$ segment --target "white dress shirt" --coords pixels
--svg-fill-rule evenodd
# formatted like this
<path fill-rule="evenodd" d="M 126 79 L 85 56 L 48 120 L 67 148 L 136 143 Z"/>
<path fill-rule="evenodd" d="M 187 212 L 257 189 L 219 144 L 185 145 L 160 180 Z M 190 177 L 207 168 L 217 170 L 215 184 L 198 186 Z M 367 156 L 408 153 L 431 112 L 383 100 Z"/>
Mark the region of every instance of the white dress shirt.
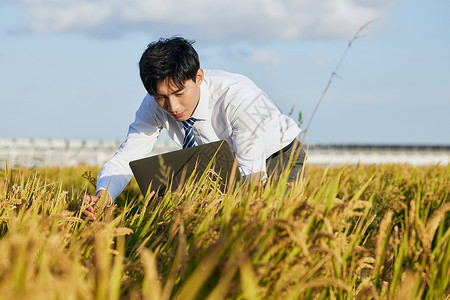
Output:
<path fill-rule="evenodd" d="M 248 78 L 242 75 L 216 70 L 204 70 L 204 79 L 200 86 L 200 97 L 199 102 L 192 116 L 196 119 L 193 129 L 195 139 L 198 145 L 226 139 L 237 160 L 240 172 L 245 177 L 253 173 L 262 172 L 266 177 L 266 158 L 288 145 L 297 137 L 301 130 L 293 119 L 282 114 L 270 98 Z M 156 104 L 154 98 L 147 93 L 136 113 L 135 120 L 130 126 L 127 137 L 113 157 L 104 165 L 97 178 L 97 190 L 107 189 L 113 200 L 120 194 L 133 176 L 129 165 L 130 161 L 149 156 L 162 128 L 168 129 L 168 134 L 173 141 L 181 147 L 184 139 L 184 131 L 182 123 L 175 120 Z"/>

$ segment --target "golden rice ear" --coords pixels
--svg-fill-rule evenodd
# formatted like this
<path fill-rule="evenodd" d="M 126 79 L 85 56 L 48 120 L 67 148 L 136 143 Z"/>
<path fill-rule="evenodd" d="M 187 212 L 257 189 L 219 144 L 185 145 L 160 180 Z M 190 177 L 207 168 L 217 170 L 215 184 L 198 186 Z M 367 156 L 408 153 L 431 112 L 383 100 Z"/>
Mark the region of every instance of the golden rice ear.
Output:
<path fill-rule="evenodd" d="M 162 285 L 160 280 L 160 276 L 157 267 L 157 257 L 155 253 L 148 249 L 144 249 L 141 253 L 142 262 L 142 266 L 144 270 L 144 278 L 142 286 L 142 295 L 147 299 L 161 299 L 162 293 Z"/>
<path fill-rule="evenodd" d="M 390 233 L 391 224 L 393 215 L 393 211 L 388 211 L 385 215 L 381 223 L 376 244 L 375 255 L 375 265 L 373 269 L 373 276 L 378 279 L 382 270 L 381 269 L 385 259 L 386 259 L 386 249 Z"/>
<path fill-rule="evenodd" d="M 418 235 L 422 243 L 425 253 L 430 253 L 432 248 L 432 242 L 435 236 L 437 230 L 442 221 L 450 210 L 450 202 L 444 204 L 436 210 L 435 210 L 427 222 L 425 227 L 421 222 L 420 219 L 416 219 L 417 225 Z"/>

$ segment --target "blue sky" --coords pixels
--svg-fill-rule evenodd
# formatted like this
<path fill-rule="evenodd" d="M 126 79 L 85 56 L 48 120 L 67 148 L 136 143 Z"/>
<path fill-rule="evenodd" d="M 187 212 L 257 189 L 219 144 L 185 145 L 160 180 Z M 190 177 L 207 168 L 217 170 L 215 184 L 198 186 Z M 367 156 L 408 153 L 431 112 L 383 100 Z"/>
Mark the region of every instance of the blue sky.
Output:
<path fill-rule="evenodd" d="M 450 144 L 450 42 L 448 13 L 450 9 L 450 2 L 446 0 L 425 1 L 365 0 L 256 0 L 252 1 L 220 0 L 208 2 L 195 0 L 132 0 L 128 1 L 110 0 L 75 1 L 63 0 L 0 0 L 0 138 L 67 139 L 123 139 L 145 92 L 139 79 L 137 63 L 147 44 L 160 37 L 179 35 L 196 40 L 195 45 L 204 69 L 221 69 L 247 75 L 269 94 L 283 112 L 288 114 L 294 106 L 294 119 L 301 110 L 306 124 L 348 42 L 360 26 L 371 20 L 378 19 L 361 33 L 365 36 L 353 43 L 311 124 L 307 137 L 307 142 L 318 143 L 422 144 Z"/>

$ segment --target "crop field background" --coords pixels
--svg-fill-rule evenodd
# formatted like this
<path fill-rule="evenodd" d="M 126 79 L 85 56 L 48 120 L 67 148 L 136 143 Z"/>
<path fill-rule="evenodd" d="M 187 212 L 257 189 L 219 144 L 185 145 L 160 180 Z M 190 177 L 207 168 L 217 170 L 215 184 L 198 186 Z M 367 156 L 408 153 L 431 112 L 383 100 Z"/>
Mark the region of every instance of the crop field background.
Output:
<path fill-rule="evenodd" d="M 81 220 L 76 210 L 80 195 L 96 192 L 88 177 L 96 177 L 99 169 L 87 166 L 31 170 L 23 169 L 5 170 L 0 177 L 0 299 L 330 299 L 449 299 L 450 259 L 450 166 L 415 167 L 404 165 L 357 165 L 336 167 L 307 166 L 304 178 L 286 191 L 286 175 L 264 186 L 255 184 L 223 194 L 215 186 L 213 181 L 207 177 L 158 199 L 141 196 L 134 179 L 115 203 L 93 222 Z"/>

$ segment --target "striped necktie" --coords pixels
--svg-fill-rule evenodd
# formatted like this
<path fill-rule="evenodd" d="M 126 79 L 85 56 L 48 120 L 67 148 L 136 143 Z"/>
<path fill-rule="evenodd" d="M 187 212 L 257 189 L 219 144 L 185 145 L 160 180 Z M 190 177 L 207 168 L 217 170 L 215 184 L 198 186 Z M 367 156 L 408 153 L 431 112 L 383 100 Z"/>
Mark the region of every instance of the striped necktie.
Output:
<path fill-rule="evenodd" d="M 196 120 L 196 119 L 191 117 L 187 120 L 182 122 L 185 132 L 185 137 L 183 143 L 183 149 L 185 149 L 191 147 L 196 146 L 196 141 L 195 143 L 194 135 L 192 130 L 192 126 L 193 126 Z"/>

